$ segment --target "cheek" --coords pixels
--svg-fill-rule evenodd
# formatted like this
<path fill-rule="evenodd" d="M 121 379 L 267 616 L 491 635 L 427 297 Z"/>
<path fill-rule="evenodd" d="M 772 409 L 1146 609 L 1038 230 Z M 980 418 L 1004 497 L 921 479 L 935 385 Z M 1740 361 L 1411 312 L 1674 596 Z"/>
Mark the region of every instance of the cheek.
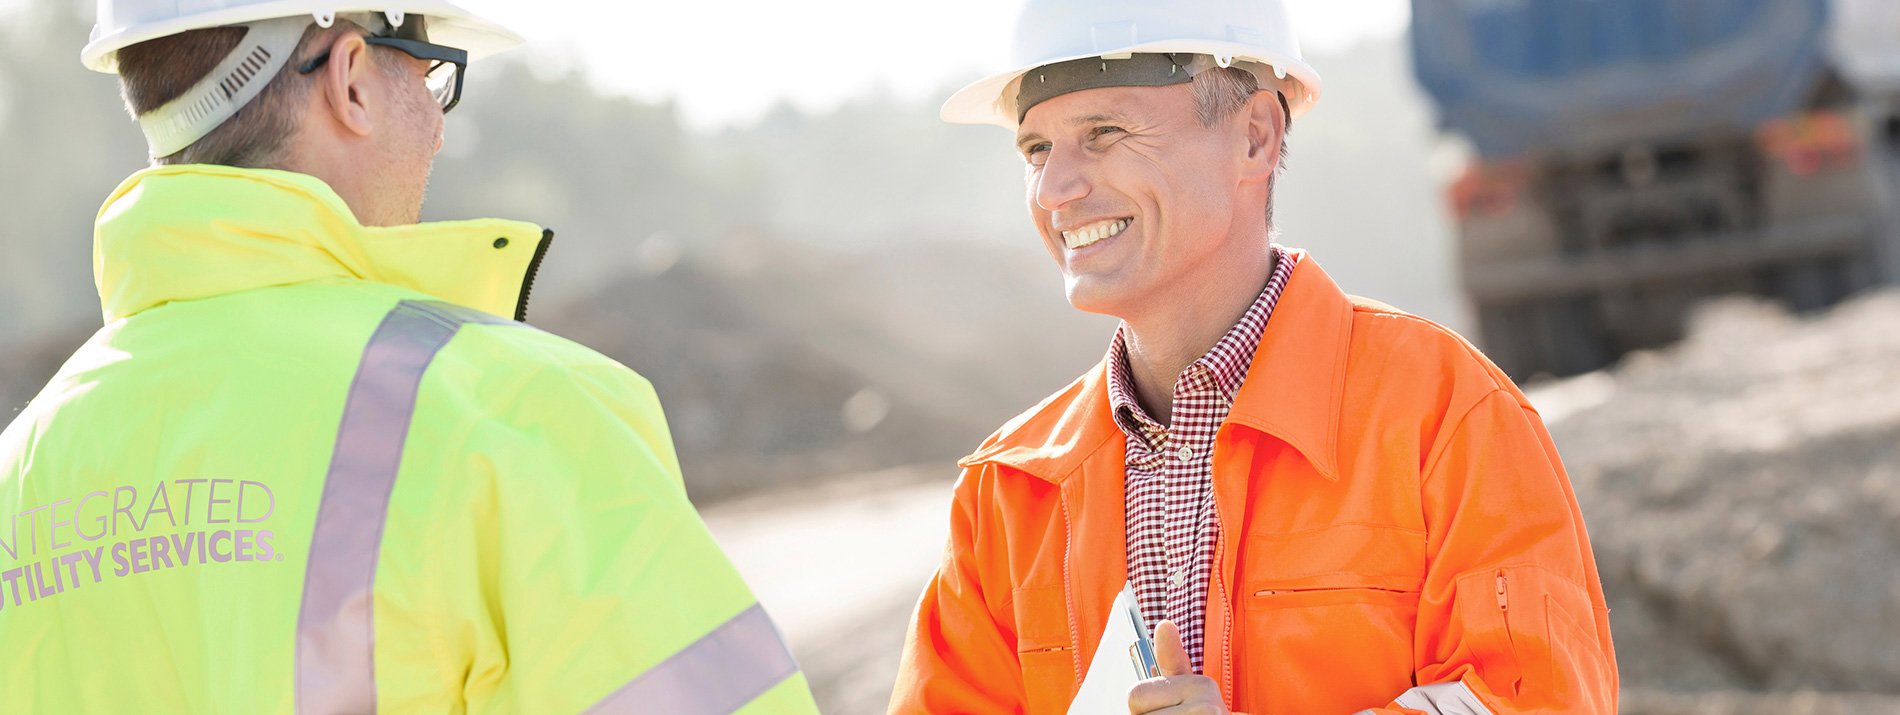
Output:
<path fill-rule="evenodd" d="M 1208 172 L 1174 172 L 1157 180 L 1153 187 L 1155 201 L 1160 204 L 1162 213 L 1174 224 L 1199 227 L 1215 225 L 1227 221 L 1231 214 L 1232 186 L 1225 186 Z"/>

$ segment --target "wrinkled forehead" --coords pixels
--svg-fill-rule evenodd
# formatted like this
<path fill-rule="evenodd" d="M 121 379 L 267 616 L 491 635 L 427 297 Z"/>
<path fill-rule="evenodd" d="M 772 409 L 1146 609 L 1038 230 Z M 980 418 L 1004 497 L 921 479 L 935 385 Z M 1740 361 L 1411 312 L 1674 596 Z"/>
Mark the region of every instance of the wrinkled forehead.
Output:
<path fill-rule="evenodd" d="M 1165 111 L 1164 104 L 1144 95 L 1166 87 L 1104 87 L 1075 91 L 1039 104 L 1031 117 L 1028 113 L 1017 125 L 1016 133 L 1018 141 L 1028 138 L 1047 138 L 1087 127 L 1103 125 L 1130 126 L 1147 126 L 1162 118 L 1156 113 Z"/>

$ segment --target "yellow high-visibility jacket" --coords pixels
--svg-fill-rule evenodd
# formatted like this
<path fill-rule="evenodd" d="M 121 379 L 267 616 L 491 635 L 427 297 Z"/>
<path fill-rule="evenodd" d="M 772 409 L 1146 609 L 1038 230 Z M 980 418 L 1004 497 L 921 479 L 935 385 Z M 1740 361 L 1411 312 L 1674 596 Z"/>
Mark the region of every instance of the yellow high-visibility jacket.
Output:
<path fill-rule="evenodd" d="M 486 219 L 370 229 L 321 181 L 298 173 L 177 165 L 138 172 L 112 193 L 97 218 L 94 270 L 107 322 L 0 436 L 0 711 L 8 713 L 522 713 L 815 714 L 807 684 L 780 636 L 688 502 L 666 424 L 649 383 L 614 360 L 516 321 L 551 235 L 530 224 Z"/>

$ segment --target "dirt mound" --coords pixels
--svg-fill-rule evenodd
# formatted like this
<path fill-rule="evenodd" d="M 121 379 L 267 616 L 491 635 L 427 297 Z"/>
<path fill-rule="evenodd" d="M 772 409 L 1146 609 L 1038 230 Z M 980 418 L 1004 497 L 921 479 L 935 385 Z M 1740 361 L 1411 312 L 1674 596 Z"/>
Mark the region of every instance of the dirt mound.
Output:
<path fill-rule="evenodd" d="M 1797 712 L 1781 694 L 1750 702 L 1748 692 L 1808 690 L 1900 694 L 1900 451 L 1900 292 L 1884 292 L 1855 299 L 1819 317 L 1797 318 L 1768 303 L 1745 299 L 1717 301 L 1696 314 L 1687 340 L 1664 351 L 1632 354 L 1611 370 L 1532 389 L 1569 469 L 1588 522 L 1605 586 L 1624 686 L 1632 691 L 1729 693 L 1633 701 L 1627 712 Z M 1801 700 L 1807 712 L 1835 712 L 1827 695 Z"/>
<path fill-rule="evenodd" d="M 534 318 L 535 324 L 586 345 L 628 365 L 651 381 L 664 407 L 693 499 L 702 503 L 811 478 L 902 464 L 913 454 L 954 455 L 967 439 L 963 430 L 948 429 L 938 416 L 837 360 L 810 348 L 797 332 L 764 317 L 721 276 L 683 260 L 656 273 L 629 273 L 605 283 L 592 295 Z"/>
<path fill-rule="evenodd" d="M 1738 692 L 1734 691 L 1688 693 L 1624 689 L 1620 704 L 1621 715 L 1893 715 L 1900 712 L 1900 697 L 1880 694 L 1803 691 L 1783 693 Z"/>

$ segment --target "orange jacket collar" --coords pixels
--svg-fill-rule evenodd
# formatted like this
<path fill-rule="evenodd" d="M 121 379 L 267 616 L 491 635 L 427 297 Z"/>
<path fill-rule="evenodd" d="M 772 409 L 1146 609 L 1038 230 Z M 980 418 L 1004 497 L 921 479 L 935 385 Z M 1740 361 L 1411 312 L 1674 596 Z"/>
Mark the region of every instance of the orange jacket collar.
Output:
<path fill-rule="evenodd" d="M 1328 479 L 1338 481 L 1337 440 L 1353 309 L 1352 302 L 1309 255 L 1297 250 L 1300 258 L 1266 328 L 1248 375 L 1224 424 L 1252 428 L 1288 443 Z M 1008 466 L 1059 484 L 1076 471 L 1085 459 L 1110 440 L 1124 438 L 1110 412 L 1104 361 L 1067 388 L 1004 426 L 983 449 L 959 461 L 965 467 L 987 462 Z"/>

